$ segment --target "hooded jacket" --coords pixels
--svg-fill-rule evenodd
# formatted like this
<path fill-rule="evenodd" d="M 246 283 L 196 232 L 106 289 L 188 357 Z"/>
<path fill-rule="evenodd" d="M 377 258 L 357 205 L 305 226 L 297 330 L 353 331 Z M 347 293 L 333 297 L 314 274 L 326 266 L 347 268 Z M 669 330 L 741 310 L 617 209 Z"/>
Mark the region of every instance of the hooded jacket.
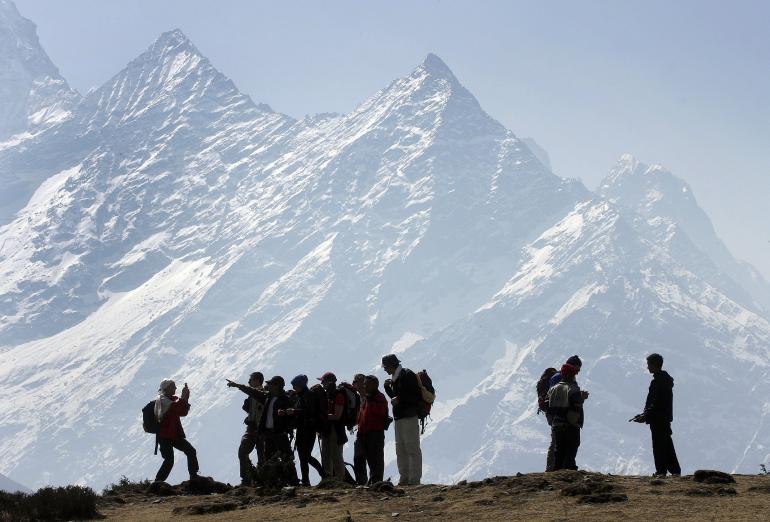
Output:
<path fill-rule="evenodd" d="M 650 384 L 645 406 L 644 416 L 646 424 L 652 424 L 669 423 L 673 421 L 673 393 L 674 379 L 665 371 L 661 370 L 653 374 L 653 378 Z"/>

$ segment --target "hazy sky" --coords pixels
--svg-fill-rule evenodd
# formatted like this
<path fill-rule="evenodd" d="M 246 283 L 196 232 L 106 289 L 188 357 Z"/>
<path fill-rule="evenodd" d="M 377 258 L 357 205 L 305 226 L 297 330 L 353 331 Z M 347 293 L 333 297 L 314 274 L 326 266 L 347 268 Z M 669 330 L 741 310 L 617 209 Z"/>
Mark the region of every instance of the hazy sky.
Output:
<path fill-rule="evenodd" d="M 660 163 L 689 182 L 720 235 L 737 257 L 750 261 L 770 279 L 770 44 L 770 1 L 653 0 L 625 1 L 394 1 L 383 2 L 333 1 L 282 2 L 177 0 L 15 0 L 22 14 L 36 22 L 42 43 L 71 85 L 83 92 L 104 82 L 145 49 L 163 31 L 180 27 L 212 63 L 255 100 L 293 116 L 326 111 L 345 112 L 420 63 L 428 51 L 438 54 L 491 115 L 522 137 L 532 137 L 549 152 L 556 174 L 580 178 L 593 189 L 622 152 L 632 152 L 643 162 Z"/>

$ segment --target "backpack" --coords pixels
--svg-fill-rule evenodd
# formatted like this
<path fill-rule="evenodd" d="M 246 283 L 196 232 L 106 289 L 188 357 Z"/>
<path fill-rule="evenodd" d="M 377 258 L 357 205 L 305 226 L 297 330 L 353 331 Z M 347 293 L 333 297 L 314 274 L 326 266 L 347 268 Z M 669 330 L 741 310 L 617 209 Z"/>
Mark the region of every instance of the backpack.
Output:
<path fill-rule="evenodd" d="M 158 449 L 158 436 L 160 429 L 160 423 L 155 414 L 155 405 L 156 401 L 152 400 L 142 408 L 143 426 L 144 431 L 147 433 L 156 435 L 154 455 L 157 455 Z"/>
<path fill-rule="evenodd" d="M 326 392 L 321 384 L 314 384 L 310 389 L 310 393 L 308 396 L 308 403 L 304 405 L 308 411 L 305 415 L 305 421 L 308 426 L 318 430 L 322 429 L 327 419 L 328 405 L 328 400 Z"/>
<path fill-rule="evenodd" d="M 536 387 L 538 403 L 537 415 L 541 412 L 547 412 L 546 397 L 549 390 L 549 382 L 552 377 L 558 371 L 554 368 L 550 367 L 545 369 L 537 383 Z"/>
<path fill-rule="evenodd" d="M 432 405 L 435 401 L 436 393 L 432 381 L 425 368 L 416 374 L 421 395 L 419 401 L 418 419 L 420 419 L 421 433 L 424 433 L 426 420 L 430 415 Z"/>
<path fill-rule="evenodd" d="M 155 415 L 155 405 L 156 401 L 154 400 L 145 405 L 142 409 L 143 423 L 143 428 L 146 433 L 153 434 L 158 434 L 160 430 L 160 424 L 157 419 Z"/>
<path fill-rule="evenodd" d="M 341 420 L 348 430 L 352 430 L 357 425 L 357 418 L 361 400 L 357 391 L 350 383 L 343 382 L 337 386 L 337 391 L 344 393 L 345 399 L 345 404 Z"/>

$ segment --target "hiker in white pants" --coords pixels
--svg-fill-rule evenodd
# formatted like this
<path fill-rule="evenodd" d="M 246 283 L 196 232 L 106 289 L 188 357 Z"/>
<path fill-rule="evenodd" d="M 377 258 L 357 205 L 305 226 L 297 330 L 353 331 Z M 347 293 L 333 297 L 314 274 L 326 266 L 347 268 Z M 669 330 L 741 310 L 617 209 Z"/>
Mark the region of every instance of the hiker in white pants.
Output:
<path fill-rule="evenodd" d="M 395 447 L 400 478 L 399 485 L 419 485 L 422 473 L 422 455 L 420 445 L 420 430 L 418 414 L 422 395 L 417 375 L 409 369 L 402 367 L 400 361 L 396 355 L 390 354 L 382 358 L 383 369 L 392 377 L 384 382 L 384 388 L 391 401 L 395 423 Z"/>

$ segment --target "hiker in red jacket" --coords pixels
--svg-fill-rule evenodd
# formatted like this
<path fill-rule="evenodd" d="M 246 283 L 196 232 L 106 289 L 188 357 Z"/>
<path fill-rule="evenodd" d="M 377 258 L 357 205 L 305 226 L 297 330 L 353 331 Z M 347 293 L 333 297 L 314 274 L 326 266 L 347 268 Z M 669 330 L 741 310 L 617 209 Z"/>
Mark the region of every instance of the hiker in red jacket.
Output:
<path fill-rule="evenodd" d="M 369 485 L 383 480 L 384 468 L 384 450 L 385 430 L 388 417 L 388 402 L 384 394 L 378 390 L 379 381 L 375 375 L 367 375 L 365 379 L 365 391 L 358 414 L 357 423 L 357 437 L 356 444 L 365 457 L 365 462 L 369 469 Z M 366 472 L 365 466 L 363 471 L 364 477 Z"/>
<path fill-rule="evenodd" d="M 187 415 L 190 409 L 189 398 L 189 388 L 185 382 L 180 398 L 175 396 L 176 388 L 174 381 L 166 379 L 161 382 L 158 392 L 158 397 L 155 404 L 155 415 L 160 425 L 158 436 L 158 443 L 163 461 L 156 475 L 155 482 L 162 482 L 167 479 L 174 465 L 174 448 L 183 452 L 187 458 L 189 475 L 191 480 L 198 477 L 199 467 L 195 448 L 186 440 L 180 417 Z"/>

